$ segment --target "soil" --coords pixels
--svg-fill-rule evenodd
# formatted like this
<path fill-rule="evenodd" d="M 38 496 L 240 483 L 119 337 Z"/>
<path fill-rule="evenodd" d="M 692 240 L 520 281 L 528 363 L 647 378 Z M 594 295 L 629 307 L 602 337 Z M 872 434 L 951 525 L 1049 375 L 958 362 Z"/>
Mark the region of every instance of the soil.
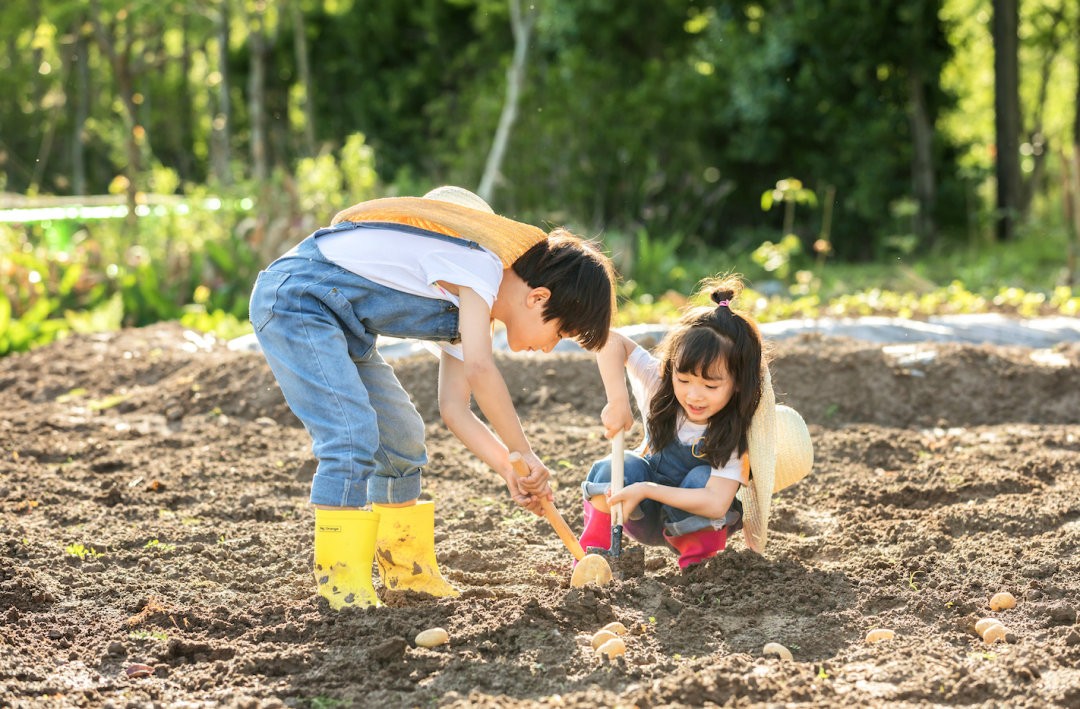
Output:
<path fill-rule="evenodd" d="M 484 707 L 887 706 L 1076 707 L 1080 693 L 1080 344 L 1065 344 L 1051 350 L 944 344 L 890 347 L 816 336 L 774 343 L 773 368 L 778 398 L 804 414 L 816 446 L 815 472 L 777 497 L 765 556 L 747 550 L 739 533 L 715 559 L 681 573 L 670 550 L 646 548 L 646 572 L 599 589 L 569 587 L 570 556 L 545 521 L 514 507 L 497 477 L 472 458 L 437 420 L 434 359 L 414 356 L 395 365 L 426 420 L 431 462 L 424 495 L 436 501 L 438 558 L 445 576 L 463 591 L 455 600 L 383 594 L 386 607 L 334 612 L 314 592 L 311 564 L 313 512 L 306 499 L 314 464 L 307 435 L 285 406 L 261 356 L 165 324 L 111 334 L 80 336 L 0 361 L 0 706 Z M 584 354 L 499 357 L 534 447 L 554 472 L 557 505 L 576 532 L 582 523 L 577 484 L 607 448 L 597 425 L 604 394 L 592 360 Z M 589 636 L 615 619 L 628 627 L 625 658 L 603 661 L 587 645 Z M 976 619 L 997 616 L 1011 630 L 1005 642 L 986 645 L 972 630 Z M 433 650 L 415 646 L 416 633 L 438 625 L 449 632 L 450 642 Z M 991 612 L 987 601 L 1000 590 L 1016 595 L 1015 609 Z M 869 645 L 864 636 L 875 627 L 894 630 L 894 639 Z M 770 641 L 791 649 L 790 662 L 762 651 Z"/>

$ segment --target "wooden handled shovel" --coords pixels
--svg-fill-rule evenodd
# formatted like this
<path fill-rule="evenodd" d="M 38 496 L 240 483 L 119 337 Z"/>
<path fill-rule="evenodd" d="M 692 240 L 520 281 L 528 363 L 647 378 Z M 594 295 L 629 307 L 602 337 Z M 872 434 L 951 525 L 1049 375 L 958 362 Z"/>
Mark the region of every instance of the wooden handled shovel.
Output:
<path fill-rule="evenodd" d="M 613 571 L 614 576 L 623 579 L 633 576 L 638 576 L 644 573 L 644 549 L 640 546 L 633 546 L 624 553 L 622 546 L 625 502 L 610 506 L 611 528 L 610 545 L 608 549 L 590 547 L 587 551 L 590 555 L 595 554 L 609 561 L 609 566 Z M 624 452 L 625 432 L 620 430 L 612 438 L 611 472 L 610 491 L 613 496 L 624 488 Z"/>
<path fill-rule="evenodd" d="M 611 475 L 611 495 L 616 494 L 622 490 L 624 485 L 624 431 L 619 430 L 612 440 Z M 610 552 L 610 556 L 619 557 L 621 553 L 623 525 L 624 518 L 623 503 L 619 503 L 611 508 L 611 516 L 612 526 Z"/>
<path fill-rule="evenodd" d="M 579 541 L 556 508 L 551 500 L 542 497 L 541 502 L 544 515 L 566 547 L 570 550 L 577 562 L 571 578 L 571 587 L 581 587 L 589 583 L 604 585 L 612 580 L 612 574 L 609 563 L 601 556 L 594 554 L 586 554 Z M 530 471 L 520 453 L 511 452 L 509 458 L 518 477 L 527 477 Z"/>

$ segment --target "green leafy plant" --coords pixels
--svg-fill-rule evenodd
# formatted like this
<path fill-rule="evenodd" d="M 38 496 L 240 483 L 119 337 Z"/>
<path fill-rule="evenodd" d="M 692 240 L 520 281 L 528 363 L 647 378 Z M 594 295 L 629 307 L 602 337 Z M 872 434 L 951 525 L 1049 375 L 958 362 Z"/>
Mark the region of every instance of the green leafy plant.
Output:
<path fill-rule="evenodd" d="M 800 179 L 793 178 L 786 178 L 778 181 L 773 189 L 765 191 L 761 197 L 761 206 L 763 211 L 769 211 L 777 203 L 784 205 L 784 216 L 782 236 L 786 237 L 794 232 L 794 225 L 795 209 L 798 204 L 803 204 L 812 207 L 817 207 L 817 197 L 815 192 L 805 187 Z"/>

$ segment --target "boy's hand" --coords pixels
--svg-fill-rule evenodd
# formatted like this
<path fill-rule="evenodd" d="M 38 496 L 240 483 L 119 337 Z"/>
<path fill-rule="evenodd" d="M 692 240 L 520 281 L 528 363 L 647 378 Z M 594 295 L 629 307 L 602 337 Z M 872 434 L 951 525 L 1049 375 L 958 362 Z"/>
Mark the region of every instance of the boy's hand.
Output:
<path fill-rule="evenodd" d="M 601 414 L 601 421 L 605 429 L 605 437 L 611 439 L 620 431 L 628 431 L 632 428 L 634 421 L 633 415 L 628 400 L 615 402 L 609 401 L 604 407 Z"/>
<path fill-rule="evenodd" d="M 526 493 L 536 496 L 540 496 L 550 500 L 554 498 L 549 486 L 550 471 L 534 453 L 529 452 L 522 455 L 523 460 L 530 470 L 529 476 L 517 478 L 522 488 Z"/>
<path fill-rule="evenodd" d="M 506 482 L 514 501 L 538 515 L 542 515 L 542 499 L 553 500 L 553 494 L 549 486 L 550 471 L 533 452 L 522 454 L 522 461 L 529 470 L 529 474 L 525 476 L 518 475 L 515 471 Z"/>
<path fill-rule="evenodd" d="M 521 487 L 520 480 L 515 474 L 506 480 L 507 487 L 514 502 L 538 516 L 543 516 L 541 497 L 530 494 Z"/>

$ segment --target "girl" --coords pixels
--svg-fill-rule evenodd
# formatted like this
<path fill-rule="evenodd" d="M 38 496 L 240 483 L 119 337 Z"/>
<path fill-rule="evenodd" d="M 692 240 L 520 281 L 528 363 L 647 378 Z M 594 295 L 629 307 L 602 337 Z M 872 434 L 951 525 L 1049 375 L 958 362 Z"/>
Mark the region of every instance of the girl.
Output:
<path fill-rule="evenodd" d="M 690 309 L 660 344 L 656 357 L 614 330 L 597 358 L 608 400 L 601 417 L 608 438 L 633 426 L 633 416 L 623 374 L 625 368 L 647 431 L 645 441 L 637 451 L 625 455 L 623 491 L 610 495 L 611 458 L 595 463 L 583 484 L 585 529 L 580 541 L 583 547 L 610 547 L 610 504 L 623 503 L 625 532 L 647 546 L 669 544 L 679 552 L 678 564 L 683 569 L 712 557 L 726 547 L 727 534 L 742 527 L 743 504 L 735 495 L 750 479 L 748 431 L 761 402 L 774 409 L 759 329 L 752 319 L 731 309 L 731 303 L 743 287 L 738 275 L 707 280 L 701 289 L 709 292 L 713 305 Z M 766 505 L 773 485 L 771 468 L 764 493 Z"/>

